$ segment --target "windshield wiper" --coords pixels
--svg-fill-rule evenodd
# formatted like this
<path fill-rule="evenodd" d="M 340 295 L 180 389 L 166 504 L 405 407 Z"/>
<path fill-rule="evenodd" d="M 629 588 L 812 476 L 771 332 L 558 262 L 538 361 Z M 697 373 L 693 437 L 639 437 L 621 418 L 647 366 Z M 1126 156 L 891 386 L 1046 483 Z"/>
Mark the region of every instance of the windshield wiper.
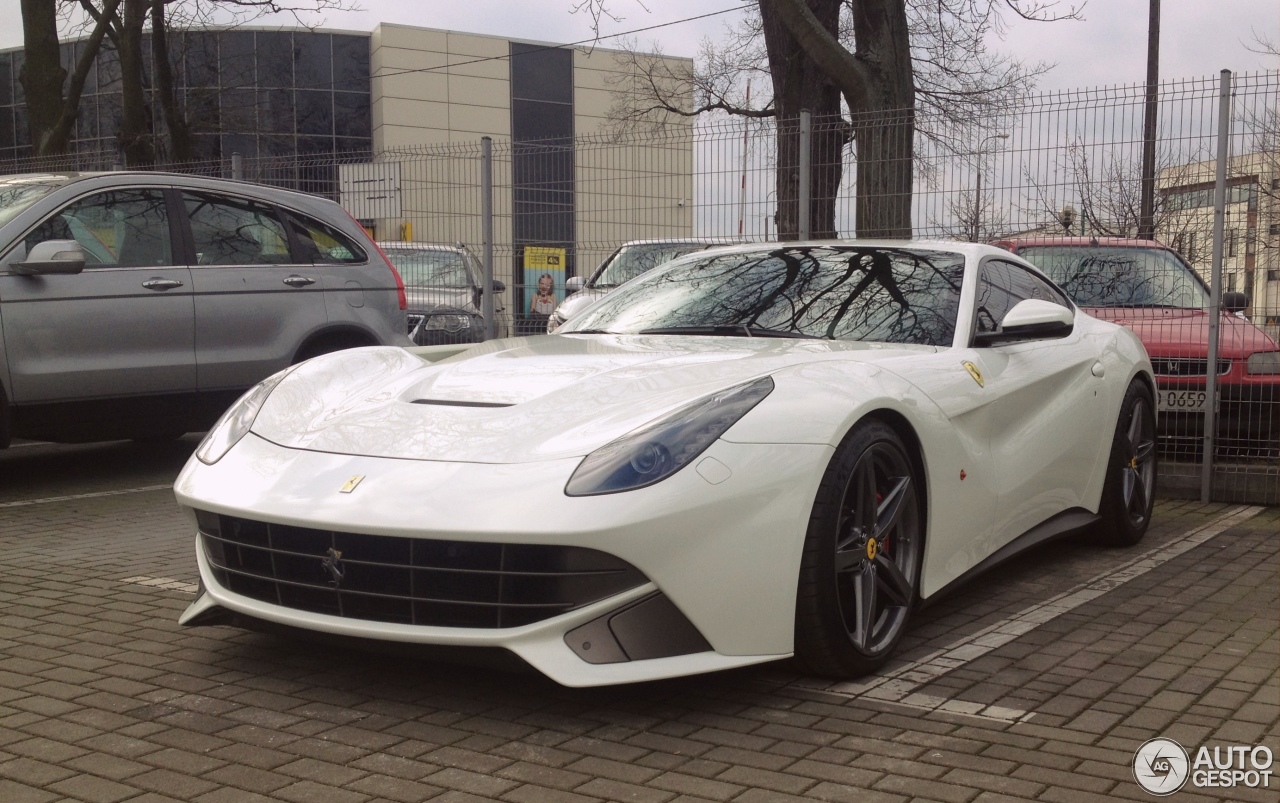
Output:
<path fill-rule="evenodd" d="M 583 329 L 579 330 L 566 331 L 562 334 L 617 334 L 609 330 L 601 329 Z"/>
<path fill-rule="evenodd" d="M 779 338 L 826 339 L 821 336 L 792 331 L 785 331 L 746 325 L 739 324 L 735 325 L 685 326 L 652 328 L 640 330 L 637 334 L 648 335 L 700 335 Z"/>

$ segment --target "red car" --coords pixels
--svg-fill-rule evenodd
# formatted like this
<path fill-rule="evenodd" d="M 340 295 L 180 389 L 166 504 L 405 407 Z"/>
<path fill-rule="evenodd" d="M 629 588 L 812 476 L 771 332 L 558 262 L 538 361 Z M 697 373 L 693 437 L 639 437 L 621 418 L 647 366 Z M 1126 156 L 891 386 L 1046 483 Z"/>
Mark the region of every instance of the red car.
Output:
<path fill-rule="evenodd" d="M 1157 241 L 1115 238 L 1045 237 L 1000 240 L 996 243 L 1036 265 L 1065 290 L 1088 314 L 1129 327 L 1140 337 L 1151 358 L 1157 377 L 1161 429 L 1165 435 L 1198 435 L 1201 431 L 1209 337 L 1209 287 L 1178 253 Z M 1219 331 L 1218 382 L 1221 402 L 1218 435 L 1223 445 L 1265 456 L 1280 447 L 1280 347 L 1274 339 L 1237 313 L 1247 308 L 1248 298 L 1239 293 L 1224 293 Z"/>

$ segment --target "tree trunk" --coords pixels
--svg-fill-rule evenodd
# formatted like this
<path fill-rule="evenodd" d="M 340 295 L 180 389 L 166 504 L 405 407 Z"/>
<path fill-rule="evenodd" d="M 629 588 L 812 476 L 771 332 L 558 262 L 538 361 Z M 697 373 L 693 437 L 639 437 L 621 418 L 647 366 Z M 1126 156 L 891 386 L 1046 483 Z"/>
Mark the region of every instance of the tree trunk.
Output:
<path fill-rule="evenodd" d="M 31 143 L 35 154 L 41 156 L 64 153 L 68 150 L 68 140 L 64 137 L 60 141 L 50 136 L 56 128 L 63 111 L 63 88 L 67 72 L 62 66 L 58 36 L 56 0 L 21 0 L 25 60 L 20 73 L 20 80 L 24 88 L 29 119 Z"/>
<path fill-rule="evenodd" d="M 153 61 L 155 73 L 155 84 L 157 100 L 161 106 L 168 134 L 169 161 L 177 163 L 188 162 L 194 159 L 193 141 L 190 126 L 178 102 L 171 58 L 168 46 L 168 31 L 164 13 L 165 0 L 152 0 L 151 8 Z"/>
<path fill-rule="evenodd" d="M 812 11 L 815 0 L 760 0 L 761 10 L 771 9 L 803 51 L 841 92 L 850 110 L 857 161 L 857 236 L 862 237 L 910 237 L 914 125 L 914 81 L 905 0 L 850 0 L 857 53 L 851 53 L 841 45 L 831 26 Z"/>
<path fill-rule="evenodd" d="M 150 117 L 145 95 L 142 44 L 143 27 L 150 7 L 150 0 L 124 0 L 124 7 L 118 40 L 122 83 L 122 118 L 118 139 L 127 165 L 131 167 L 145 167 L 155 163 L 155 151 L 150 128 Z"/>
<path fill-rule="evenodd" d="M 840 118 L 840 92 L 813 59 L 807 54 L 780 19 L 772 2 L 761 0 L 760 8 L 777 113 L 777 154 L 776 189 L 778 209 L 777 228 L 779 240 L 795 240 L 799 234 L 799 119 L 801 110 L 809 110 L 814 118 L 811 153 L 810 185 L 811 189 L 810 214 L 812 237 L 822 239 L 838 237 L 835 221 L 835 201 L 842 175 L 843 147 L 847 138 L 847 130 Z M 837 33 L 841 0 L 805 0 L 820 22 L 834 37 Z"/>
<path fill-rule="evenodd" d="M 851 112 L 857 156 L 857 233 L 859 237 L 911 238 L 912 234 L 911 214 L 915 120 L 914 82 L 904 0 L 860 0 L 853 4 L 853 22 L 857 50 L 854 56 L 865 65 L 870 78 L 865 87 L 865 108 Z"/>

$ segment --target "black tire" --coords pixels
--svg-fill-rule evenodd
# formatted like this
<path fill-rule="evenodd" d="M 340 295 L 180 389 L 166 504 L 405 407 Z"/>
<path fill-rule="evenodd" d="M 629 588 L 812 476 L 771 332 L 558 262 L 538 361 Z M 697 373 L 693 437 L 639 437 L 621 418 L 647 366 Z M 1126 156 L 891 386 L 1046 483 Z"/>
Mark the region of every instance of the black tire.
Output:
<path fill-rule="evenodd" d="M 1096 529 L 1098 540 L 1110 546 L 1129 546 L 1140 542 L 1149 527 L 1155 494 L 1157 469 L 1155 405 L 1150 389 L 1141 380 L 1134 380 L 1127 389 L 1117 421 L 1099 511 L 1101 519 Z"/>
<path fill-rule="evenodd" d="M 819 487 L 804 544 L 797 596 L 795 654 L 800 665 L 811 674 L 839 678 L 857 676 L 873 671 L 889 657 L 905 630 L 916 600 L 924 541 L 924 519 L 918 472 L 902 440 L 889 425 L 871 418 L 855 426 L 836 451 Z"/>

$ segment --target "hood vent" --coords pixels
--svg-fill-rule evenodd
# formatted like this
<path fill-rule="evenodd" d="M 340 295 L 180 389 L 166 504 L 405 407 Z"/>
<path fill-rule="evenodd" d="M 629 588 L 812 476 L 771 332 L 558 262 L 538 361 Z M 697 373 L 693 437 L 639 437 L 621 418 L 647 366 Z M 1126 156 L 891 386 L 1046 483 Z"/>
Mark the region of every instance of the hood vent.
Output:
<path fill-rule="evenodd" d="M 475 408 L 502 408 L 514 406 L 514 403 L 504 403 L 440 399 L 419 399 L 411 402 L 417 404 L 447 406 Z"/>

